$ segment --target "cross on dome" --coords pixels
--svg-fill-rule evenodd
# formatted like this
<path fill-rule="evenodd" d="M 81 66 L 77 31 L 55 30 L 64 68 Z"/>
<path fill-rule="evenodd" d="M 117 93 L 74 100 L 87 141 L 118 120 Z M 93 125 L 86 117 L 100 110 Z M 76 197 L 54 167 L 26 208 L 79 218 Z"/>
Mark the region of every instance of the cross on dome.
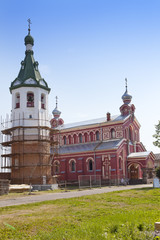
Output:
<path fill-rule="evenodd" d="M 58 97 L 56 95 L 56 109 L 58 105 Z"/>
<path fill-rule="evenodd" d="M 127 90 L 128 87 L 127 82 L 127 78 L 125 78 L 125 84 L 126 90 L 122 97 L 122 99 L 125 104 L 129 104 L 131 101 L 132 97 L 128 92 L 128 88 Z"/>
<path fill-rule="evenodd" d="M 28 34 L 30 34 L 30 29 L 31 31 L 30 26 L 32 24 L 30 18 L 26 21 L 28 21 Z"/>
<path fill-rule="evenodd" d="M 125 78 L 126 90 L 127 92 L 127 78 Z"/>
<path fill-rule="evenodd" d="M 53 115 L 55 119 L 58 119 L 59 118 L 61 113 L 58 109 L 57 106 L 58 108 L 58 98 L 56 95 L 56 107 L 55 108 L 52 112 Z"/>

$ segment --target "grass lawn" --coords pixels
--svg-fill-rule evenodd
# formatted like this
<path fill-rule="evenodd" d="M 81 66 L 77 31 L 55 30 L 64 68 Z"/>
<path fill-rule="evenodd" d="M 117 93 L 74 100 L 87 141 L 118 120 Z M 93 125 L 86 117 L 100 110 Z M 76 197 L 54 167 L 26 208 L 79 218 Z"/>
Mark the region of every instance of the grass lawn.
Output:
<path fill-rule="evenodd" d="M 153 239 L 154 222 L 160 221 L 160 189 L 146 188 L 148 189 L 142 189 L 122 191 L 81 197 L 77 198 L 56 200 L 39 203 L 24 205 L 0 208 L 0 239 L 11 239 L 15 240 L 20 239 L 42 239 L 51 240 L 49 239 L 58 240 L 77 240 L 81 239 L 85 240 L 122 239 L 131 240 L 129 239 L 140 240 Z"/>

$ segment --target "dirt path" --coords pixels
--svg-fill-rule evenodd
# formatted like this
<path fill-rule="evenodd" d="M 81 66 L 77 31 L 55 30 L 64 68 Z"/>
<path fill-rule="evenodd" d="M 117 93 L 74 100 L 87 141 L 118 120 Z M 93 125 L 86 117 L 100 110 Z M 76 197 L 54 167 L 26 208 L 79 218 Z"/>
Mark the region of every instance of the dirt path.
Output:
<path fill-rule="evenodd" d="M 153 185 L 151 184 L 146 184 L 144 185 L 133 185 L 114 187 L 105 187 L 97 189 L 85 190 L 68 192 L 58 193 L 48 193 L 41 195 L 30 195 L 16 198 L 8 199 L 4 199 L 0 200 L 0 207 L 3 207 L 16 205 L 27 204 L 32 203 L 45 201 L 52 200 L 68 198 L 79 197 L 88 195 L 104 193 L 116 191 L 133 189 L 138 188 L 144 188 L 153 187 Z"/>

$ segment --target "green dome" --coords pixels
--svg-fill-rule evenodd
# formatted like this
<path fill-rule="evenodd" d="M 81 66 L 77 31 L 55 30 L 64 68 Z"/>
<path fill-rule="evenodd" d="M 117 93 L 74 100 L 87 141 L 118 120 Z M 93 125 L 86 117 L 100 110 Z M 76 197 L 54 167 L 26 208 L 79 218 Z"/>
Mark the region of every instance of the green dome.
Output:
<path fill-rule="evenodd" d="M 25 45 L 30 44 L 33 46 L 34 45 L 34 41 L 33 37 L 29 34 L 25 37 L 24 42 L 25 40 Z"/>

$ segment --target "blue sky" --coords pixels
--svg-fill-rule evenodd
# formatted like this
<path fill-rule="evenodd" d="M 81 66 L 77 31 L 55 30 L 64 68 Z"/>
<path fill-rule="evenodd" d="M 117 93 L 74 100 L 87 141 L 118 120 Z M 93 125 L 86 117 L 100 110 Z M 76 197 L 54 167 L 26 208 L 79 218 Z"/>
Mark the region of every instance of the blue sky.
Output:
<path fill-rule="evenodd" d="M 0 110 L 0 115 L 5 116 L 6 113 L 10 113 L 11 107 L 11 95 L 9 92 L 10 83 L 16 78 L 20 69 L 20 63 L 24 58 L 25 53 L 24 38 L 27 34 L 28 24 L 26 19 L 31 18 L 32 23 L 31 28 L 31 34 L 34 38 L 35 42 L 34 49 L 34 57 L 39 63 L 39 69 L 42 76 L 47 82 L 51 90 L 49 101 L 49 111 L 51 113 L 55 106 L 55 98 L 57 94 L 59 99 L 58 106 L 62 113 L 62 117 L 66 123 L 97 118 L 105 116 L 108 111 L 113 115 L 119 114 L 119 108 L 122 104 L 121 97 L 125 90 L 125 83 L 124 79 L 128 77 L 128 87 L 129 93 L 133 96 L 132 101 L 136 108 L 135 114 L 141 125 L 141 140 L 148 150 L 160 153 L 159 149 L 154 147 L 152 143 L 155 139 L 151 138 L 155 131 L 155 126 L 160 118 L 160 13 L 160 0 L 99 0 L 50 0 L 18 1 L 0 0 L 0 27 L 1 31 L 0 44 L 1 48 L 0 59 L 1 92 L 0 97 L 1 101 Z"/>

